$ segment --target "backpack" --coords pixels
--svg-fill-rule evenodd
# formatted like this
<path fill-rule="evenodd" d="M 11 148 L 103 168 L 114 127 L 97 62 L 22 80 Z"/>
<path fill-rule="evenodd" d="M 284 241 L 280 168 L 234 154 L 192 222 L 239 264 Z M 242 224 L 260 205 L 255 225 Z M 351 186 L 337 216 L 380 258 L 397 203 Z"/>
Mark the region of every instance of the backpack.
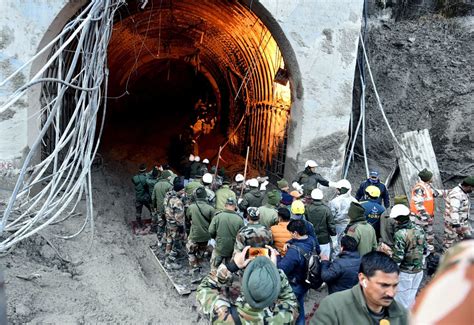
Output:
<path fill-rule="evenodd" d="M 306 272 L 305 281 L 309 288 L 315 289 L 319 289 L 324 282 L 321 277 L 321 263 L 320 258 L 316 251 L 310 252 L 306 252 L 302 250 L 302 249 L 295 245 L 288 246 L 295 249 L 305 258 L 306 264 L 306 268 L 305 266 Z"/>

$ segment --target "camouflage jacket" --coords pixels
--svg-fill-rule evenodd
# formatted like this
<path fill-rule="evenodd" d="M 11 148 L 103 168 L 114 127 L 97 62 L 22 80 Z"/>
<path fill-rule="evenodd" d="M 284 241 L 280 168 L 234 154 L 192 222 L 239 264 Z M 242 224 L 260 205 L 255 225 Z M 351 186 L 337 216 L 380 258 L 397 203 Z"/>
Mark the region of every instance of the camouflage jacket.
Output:
<path fill-rule="evenodd" d="M 455 225 L 461 225 L 467 223 L 468 221 L 470 209 L 470 204 L 469 195 L 462 190 L 461 186 L 457 186 L 448 192 L 446 201 L 445 210 L 445 220 L 449 223 Z"/>
<path fill-rule="evenodd" d="M 393 259 L 399 266 L 401 271 L 407 273 L 417 273 L 423 270 L 423 255 L 427 248 L 427 244 L 424 231 L 420 226 L 416 225 L 410 221 L 407 222 L 399 226 L 394 236 Z"/>
<path fill-rule="evenodd" d="M 265 245 L 272 245 L 272 234 L 270 230 L 263 225 L 259 224 L 253 224 L 249 223 L 248 225 L 241 228 L 237 234 L 235 243 L 234 248 L 234 252 L 241 252 L 245 246 L 257 247 L 265 247 Z"/>
<path fill-rule="evenodd" d="M 167 222 L 171 223 L 175 223 L 178 225 L 184 225 L 185 217 L 185 212 L 183 200 L 184 196 L 183 192 L 177 192 L 173 190 L 167 192 L 165 196 L 164 203 L 165 215 Z"/>
<path fill-rule="evenodd" d="M 245 325 L 268 324 L 276 324 L 281 325 L 288 324 L 292 324 L 298 309 L 298 303 L 287 278 L 283 271 L 279 270 L 281 282 L 281 289 L 278 297 L 273 306 L 262 309 L 256 309 L 251 307 L 246 301 L 242 292 L 237 298 L 235 302 L 231 303 L 228 298 L 221 294 L 217 279 L 217 275 L 211 274 L 203 279 L 197 290 L 196 297 L 197 302 L 200 304 L 202 312 L 206 315 L 211 318 L 212 324 L 235 324 L 231 314 L 231 308 L 236 308 L 236 312 L 240 319 L 241 324 Z"/>

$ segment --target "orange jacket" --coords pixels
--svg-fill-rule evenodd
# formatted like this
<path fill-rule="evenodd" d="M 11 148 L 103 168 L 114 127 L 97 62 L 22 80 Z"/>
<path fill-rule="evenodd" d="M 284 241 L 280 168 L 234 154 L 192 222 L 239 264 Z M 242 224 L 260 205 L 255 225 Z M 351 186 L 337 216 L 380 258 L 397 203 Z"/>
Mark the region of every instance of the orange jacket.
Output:
<path fill-rule="evenodd" d="M 420 210 L 419 206 L 422 204 L 427 214 L 434 217 L 434 195 L 433 190 L 429 184 L 422 181 L 419 181 L 413 188 L 411 194 L 410 204 L 410 208 L 411 212 L 417 215 L 420 214 L 419 210 Z"/>
<path fill-rule="evenodd" d="M 271 230 L 275 247 L 281 255 L 282 256 L 284 256 L 286 252 L 284 249 L 284 244 L 285 246 L 286 242 L 292 239 L 291 234 L 287 229 L 287 224 L 288 226 L 289 222 L 279 222 L 278 224 L 271 227 Z"/>

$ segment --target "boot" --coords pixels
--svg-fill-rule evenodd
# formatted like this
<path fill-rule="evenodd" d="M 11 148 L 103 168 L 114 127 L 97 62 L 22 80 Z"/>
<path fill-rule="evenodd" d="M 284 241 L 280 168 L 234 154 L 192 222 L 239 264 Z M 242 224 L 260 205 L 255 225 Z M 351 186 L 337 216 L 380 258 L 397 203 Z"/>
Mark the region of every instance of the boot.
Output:
<path fill-rule="evenodd" d="M 202 277 L 200 273 L 200 268 L 198 267 L 196 267 L 191 270 L 191 283 L 197 283 L 201 281 L 203 277 Z"/>
<path fill-rule="evenodd" d="M 141 218 L 139 217 L 137 217 L 136 220 L 136 222 L 139 228 L 143 228 L 143 223 Z"/>
<path fill-rule="evenodd" d="M 176 263 L 174 258 L 170 257 L 167 257 L 165 260 L 165 268 L 169 269 L 170 270 L 178 270 L 182 268 L 182 266 L 180 264 Z"/>

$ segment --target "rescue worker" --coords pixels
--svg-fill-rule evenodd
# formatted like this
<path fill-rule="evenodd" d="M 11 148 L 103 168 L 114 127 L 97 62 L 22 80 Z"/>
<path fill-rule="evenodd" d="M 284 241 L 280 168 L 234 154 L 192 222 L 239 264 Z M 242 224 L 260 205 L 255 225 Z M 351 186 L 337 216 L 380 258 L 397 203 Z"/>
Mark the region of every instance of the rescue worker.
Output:
<path fill-rule="evenodd" d="M 474 186 L 474 176 L 469 176 L 464 179 L 461 184 L 460 184 L 448 192 L 446 200 L 444 226 L 444 235 L 443 246 L 445 250 L 451 247 L 456 242 L 458 242 L 471 235 L 472 231 L 469 221 L 470 207 L 471 207 L 469 195 L 472 191 Z"/>
<path fill-rule="evenodd" d="M 364 208 L 357 202 L 352 202 L 349 208 L 348 214 L 350 219 L 350 222 L 346 229 L 345 233 L 349 236 L 353 237 L 357 241 L 358 245 L 357 249 L 361 257 L 370 252 L 377 249 L 377 242 L 374 228 L 368 223 L 364 215 Z"/>
<path fill-rule="evenodd" d="M 261 207 L 264 196 L 263 194 L 259 189 L 259 184 L 257 179 L 253 178 L 248 181 L 248 184 L 250 188 L 250 191 L 244 194 L 243 198 L 238 200 L 241 201 L 238 206 L 241 211 L 246 211 L 247 208 L 252 206 L 253 207 Z"/>
<path fill-rule="evenodd" d="M 209 167 L 210 161 L 206 158 L 204 159 L 203 160 L 201 165 L 201 169 L 203 173 L 204 174 L 209 172 Z"/>
<path fill-rule="evenodd" d="M 434 234 L 433 227 L 435 207 L 434 198 L 439 196 L 440 192 L 432 187 L 431 184 L 433 173 L 425 168 L 418 173 L 420 180 L 412 189 L 411 193 L 410 208 L 415 217 L 415 223 L 422 226 L 425 233 L 429 251 L 434 252 Z"/>
<path fill-rule="evenodd" d="M 152 196 L 152 204 L 154 211 L 152 215 L 152 230 L 157 231 L 159 240 L 158 246 L 161 242 L 161 237 L 165 230 L 166 220 L 164 216 L 164 199 L 167 192 L 172 189 L 173 186 L 170 181 L 171 174 L 168 170 L 164 170 L 162 174 L 161 178 L 155 185 Z"/>
<path fill-rule="evenodd" d="M 385 207 L 386 208 L 390 207 L 390 200 L 388 191 L 385 185 L 380 181 L 379 177 L 379 173 L 376 171 L 370 171 L 368 179 L 360 184 L 359 188 L 355 196 L 356 200 L 361 201 L 365 201 L 369 199 L 366 195 L 366 188 L 370 186 L 376 186 L 380 190 L 380 194 L 377 200 L 378 204 L 382 205 L 382 200 Z"/>
<path fill-rule="evenodd" d="M 206 190 L 202 187 L 200 187 L 195 190 L 195 201 L 190 205 L 186 211 L 186 215 L 191 221 L 190 231 L 186 245 L 190 267 L 192 268 L 192 282 L 200 280 L 200 265 L 199 260 L 203 258 L 207 250 L 208 242 L 211 238 L 208 230 L 212 219 L 215 213 L 215 209 L 208 203 Z"/>
<path fill-rule="evenodd" d="M 212 324 L 292 324 L 297 315 L 298 303 L 295 295 L 284 272 L 276 268 L 276 256 L 267 257 L 259 256 L 253 259 L 245 258 L 249 247 L 245 247 L 241 253 L 236 253 L 232 261 L 225 265 L 221 265 L 218 269 L 211 272 L 200 284 L 196 293 L 196 299 L 200 306 L 203 313 L 209 317 Z M 243 273 L 240 294 L 233 302 L 224 294 L 222 290 L 232 278 L 232 273 L 244 269 Z"/>
<path fill-rule="evenodd" d="M 291 220 L 303 220 L 305 224 L 307 231 L 307 235 L 315 240 L 317 244 L 315 246 L 319 247 L 319 243 L 316 236 L 314 226 L 310 222 L 306 220 L 305 215 L 305 207 L 304 203 L 300 200 L 294 200 L 292 203 L 290 211 L 291 211 Z"/>
<path fill-rule="evenodd" d="M 415 301 L 415 297 L 423 277 L 423 273 L 424 255 L 427 251 L 427 246 L 424 232 L 420 226 L 413 224 L 410 220 L 410 211 L 408 207 L 402 204 L 397 204 L 391 209 L 390 218 L 394 219 L 397 223 L 397 230 L 394 237 L 394 244 L 392 258 L 398 265 L 400 270 L 399 278 L 398 291 L 395 300 L 405 308 L 409 310 Z"/>
<path fill-rule="evenodd" d="M 293 200 L 293 197 L 290 195 L 289 190 L 289 186 L 288 181 L 284 180 L 286 179 L 282 179 L 278 181 L 277 180 L 277 185 L 281 193 L 281 198 L 282 196 L 280 203 L 283 206 L 290 206 Z"/>
<path fill-rule="evenodd" d="M 380 238 L 378 250 L 383 252 L 392 257 L 393 252 L 392 249 L 394 245 L 394 237 L 396 230 L 397 226 L 397 222 L 392 218 L 389 217 L 391 216 L 386 214 L 381 217 L 380 222 Z M 397 195 L 394 199 L 394 205 L 401 204 L 406 205 L 404 206 L 409 207 L 408 199 L 407 199 L 406 195 Z"/>
<path fill-rule="evenodd" d="M 151 204 L 151 199 L 153 192 L 154 187 L 160 178 L 161 176 L 161 172 L 158 167 L 155 166 L 147 175 L 147 181 L 146 179 L 148 194 L 149 192 L 150 202 Z"/>
<path fill-rule="evenodd" d="M 232 198 L 228 198 L 223 211 L 216 213 L 209 227 L 209 235 L 216 241 L 216 245 L 212 253 L 211 260 L 210 259 L 211 270 L 216 270 L 220 264 L 228 262 L 233 253 L 237 233 L 244 225 L 243 219 L 236 213 L 236 201 Z"/>
<path fill-rule="evenodd" d="M 190 179 L 192 179 L 196 178 L 196 176 L 199 172 L 202 176 L 203 174 L 201 171 L 202 167 L 202 163 L 200 161 L 200 157 L 195 155 L 194 160 L 190 167 Z"/>
<path fill-rule="evenodd" d="M 355 198 L 351 194 L 351 185 L 349 181 L 344 178 L 336 183 L 337 196 L 330 201 L 328 205 L 333 215 L 336 229 L 336 236 L 331 236 L 333 252 L 332 250 L 333 257 L 337 256 L 340 251 L 340 240 L 344 234 L 344 232 L 350 220 L 348 215 L 349 207 L 352 202 L 357 202 Z"/>
<path fill-rule="evenodd" d="M 190 181 L 191 167 L 194 161 L 195 157 L 193 154 L 190 154 L 188 160 L 185 164 L 184 169 L 184 177 L 185 181 L 184 185 L 185 185 Z"/>
<path fill-rule="evenodd" d="M 202 179 L 202 175 L 199 171 L 195 176 L 195 178 L 191 181 L 185 185 L 185 190 L 187 196 L 192 197 L 194 192 L 198 187 L 202 187 L 203 186 Z"/>
<path fill-rule="evenodd" d="M 215 194 L 211 187 L 213 181 L 213 177 L 212 174 L 208 173 L 207 173 L 203 175 L 202 179 L 202 183 L 205 188 L 207 195 L 207 199 L 210 205 L 211 204 L 213 207 L 215 204 Z"/>
<path fill-rule="evenodd" d="M 364 209 L 364 215 L 366 218 L 368 223 L 374 227 L 376 234 L 376 239 L 380 238 L 380 219 L 382 215 L 385 211 L 385 208 L 376 201 L 380 198 L 380 190 L 378 187 L 371 185 L 366 188 L 365 191 L 367 200 L 360 202 Z"/>
<path fill-rule="evenodd" d="M 249 246 L 255 248 L 264 248 L 268 245 L 272 245 L 273 241 L 271 231 L 266 227 L 260 223 L 260 217 L 259 210 L 255 207 L 249 207 L 247 210 L 247 218 L 248 222 L 246 226 L 242 227 L 238 232 L 236 238 L 234 248 L 234 255 L 236 252 L 240 252 L 245 248 L 243 247 Z"/>
<path fill-rule="evenodd" d="M 279 220 L 278 224 L 271 227 L 271 230 L 274 243 L 274 246 L 282 257 L 286 254 L 286 242 L 293 238 L 291 234 L 288 230 L 287 227 L 290 221 L 291 215 L 289 210 L 285 207 L 278 208 L 278 216 Z"/>
<path fill-rule="evenodd" d="M 328 206 L 323 203 L 323 192 L 319 189 L 314 189 L 311 193 L 312 203 L 306 206 L 305 210 L 305 214 L 306 218 L 314 227 L 315 233 L 319 243 L 321 250 L 322 254 L 326 256 L 330 256 L 331 250 L 330 246 L 331 240 L 331 236 L 336 236 L 336 230 L 335 225 L 334 218 Z"/>
<path fill-rule="evenodd" d="M 266 195 L 266 204 L 259 207 L 258 206 L 258 210 L 260 215 L 260 223 L 269 229 L 274 225 L 278 224 L 278 216 L 277 207 L 281 199 L 280 193 L 276 190 L 271 190 Z"/>
<path fill-rule="evenodd" d="M 185 222 L 185 215 L 183 199 L 184 195 L 184 185 L 180 182 L 176 182 L 172 189 L 166 195 L 164 201 L 164 206 L 166 222 L 166 228 L 165 267 L 171 269 L 180 269 L 182 266 L 176 263 L 176 259 L 182 246 L 181 239 L 183 237 Z"/>
<path fill-rule="evenodd" d="M 305 195 L 310 195 L 312 190 L 318 187 L 318 183 L 326 187 L 332 187 L 336 184 L 329 181 L 324 178 L 318 173 L 316 173 L 316 167 L 318 167 L 317 163 L 312 160 L 308 160 L 305 164 L 305 169 L 297 174 L 295 179 L 292 184 L 293 188 L 299 191 L 303 190 Z"/>
<path fill-rule="evenodd" d="M 231 189 L 235 192 L 237 197 L 240 197 L 241 193 L 245 193 L 247 190 L 245 182 L 244 184 L 244 180 L 245 180 L 243 175 L 239 173 L 235 175 L 234 180 L 235 182 L 231 185 Z"/>
<path fill-rule="evenodd" d="M 141 217 L 143 206 L 144 206 L 151 212 L 150 201 L 150 197 L 147 184 L 146 165 L 144 164 L 140 164 L 139 169 L 139 173 L 131 178 L 135 188 L 135 198 L 136 218 L 136 222 L 141 228 L 143 225 Z"/>
<path fill-rule="evenodd" d="M 223 210 L 226 202 L 228 198 L 232 198 L 235 200 L 237 200 L 235 192 L 230 189 L 230 183 L 228 180 L 224 180 L 223 183 L 222 187 L 218 189 L 215 193 L 216 199 L 216 210 Z"/>

